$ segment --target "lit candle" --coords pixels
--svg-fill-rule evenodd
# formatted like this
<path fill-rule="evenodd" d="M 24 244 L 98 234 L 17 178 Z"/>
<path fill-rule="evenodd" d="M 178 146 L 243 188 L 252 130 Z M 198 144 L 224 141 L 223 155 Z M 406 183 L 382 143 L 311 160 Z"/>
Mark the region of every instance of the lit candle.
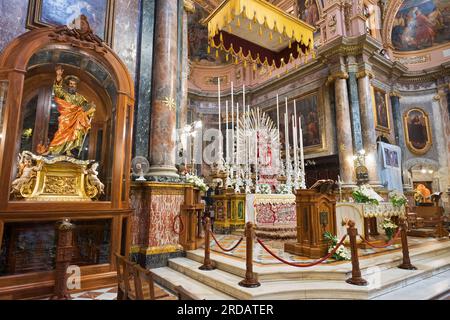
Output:
<path fill-rule="evenodd" d="M 288 123 L 288 101 L 286 96 L 285 101 L 285 143 L 286 161 L 286 168 L 288 168 L 289 160 L 290 160 L 289 143 Z"/>
<path fill-rule="evenodd" d="M 298 160 L 297 147 L 297 130 L 295 122 L 296 122 L 295 119 L 294 115 L 292 115 L 292 124 L 293 142 L 294 160 L 294 169 L 295 177 L 297 177 Z M 296 181 L 298 181 L 297 179 Z"/>

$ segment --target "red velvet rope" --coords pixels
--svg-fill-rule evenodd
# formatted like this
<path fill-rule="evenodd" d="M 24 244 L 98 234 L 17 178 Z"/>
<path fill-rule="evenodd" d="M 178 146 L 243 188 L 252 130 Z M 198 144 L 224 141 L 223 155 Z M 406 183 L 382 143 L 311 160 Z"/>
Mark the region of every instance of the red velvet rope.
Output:
<path fill-rule="evenodd" d="M 241 243 L 244 238 L 242 236 L 239 240 L 234 246 L 228 249 L 222 247 L 216 238 L 212 231 L 210 231 L 210 233 L 212 237 L 221 250 L 226 251 L 224 252 L 229 252 L 233 250 Z"/>
<path fill-rule="evenodd" d="M 271 255 L 275 258 L 283 263 L 296 267 L 309 267 L 320 264 L 321 263 L 331 257 L 343 243 L 347 236 L 348 235 L 344 235 L 340 242 L 336 245 L 334 249 L 325 256 L 322 258 L 314 262 L 305 264 L 300 264 L 294 263 L 287 261 L 282 258 L 279 257 L 268 248 L 260 239 L 256 239 L 261 246 Z"/>
<path fill-rule="evenodd" d="M 385 248 L 392 245 L 395 240 L 398 236 L 400 234 L 401 230 L 399 227 L 397 232 L 391 240 L 383 245 L 382 246 L 378 246 L 373 244 L 368 241 L 362 236 L 358 234 L 358 235 L 362 240 L 365 243 L 371 247 L 374 248 L 380 249 Z"/>
<path fill-rule="evenodd" d="M 180 214 L 179 214 L 175 216 L 173 221 L 172 228 L 173 232 L 177 234 L 178 235 L 179 235 L 183 232 L 184 228 L 184 225 Z M 176 231 L 175 226 L 175 225 L 177 218 L 179 219 L 180 227 L 178 232 Z"/>

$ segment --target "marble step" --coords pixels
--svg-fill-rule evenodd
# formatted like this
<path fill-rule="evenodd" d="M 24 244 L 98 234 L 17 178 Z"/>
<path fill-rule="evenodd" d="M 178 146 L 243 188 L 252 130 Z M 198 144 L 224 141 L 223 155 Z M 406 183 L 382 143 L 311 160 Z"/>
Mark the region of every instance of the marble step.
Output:
<path fill-rule="evenodd" d="M 419 282 L 417 282 L 409 286 L 401 288 L 379 296 L 375 297 L 374 300 L 429 300 L 444 295 L 449 292 L 450 288 L 450 271 L 446 271 L 432 276 Z"/>
<path fill-rule="evenodd" d="M 154 276 L 155 281 L 162 286 L 175 293 L 175 288 L 181 285 L 186 290 L 202 300 L 234 300 L 234 298 L 226 294 L 211 287 L 194 280 L 191 278 L 168 267 L 162 267 L 160 268 L 152 269 Z"/>
<path fill-rule="evenodd" d="M 259 279 L 262 287 L 256 288 L 243 288 L 237 284 L 244 278 L 217 268 L 211 271 L 202 271 L 197 268 L 202 264 L 188 258 L 177 258 L 169 260 L 169 267 L 186 276 L 231 296 L 242 300 L 267 299 L 368 299 L 385 294 L 391 291 L 412 285 L 417 282 L 450 269 L 450 256 L 446 252 L 442 255 L 425 259 L 416 265 L 420 270 L 405 270 L 394 268 L 383 270 L 379 269 L 369 275 L 365 276 L 369 283 L 367 287 L 352 286 L 343 280 L 317 280 L 297 278 L 297 279 L 270 281 Z"/>
<path fill-rule="evenodd" d="M 351 262 L 340 262 L 342 263 L 332 265 L 322 264 L 317 266 L 305 268 L 299 268 L 281 264 L 270 265 L 254 264 L 254 271 L 261 281 L 271 281 L 293 279 L 330 280 L 344 280 L 348 278 L 351 273 Z M 402 262 L 402 255 L 401 248 L 390 253 L 376 256 L 364 257 L 360 259 L 360 267 L 364 277 L 372 273 L 397 267 Z M 217 253 L 213 251 L 210 255 L 214 265 L 219 269 L 244 278 L 246 269 L 245 260 L 227 255 Z M 450 255 L 450 241 L 438 241 L 425 247 L 412 248 L 410 251 L 410 258 L 413 264 L 422 260 L 435 257 L 444 254 Z M 204 249 L 199 249 L 187 252 L 187 258 L 203 263 L 204 253 Z"/>

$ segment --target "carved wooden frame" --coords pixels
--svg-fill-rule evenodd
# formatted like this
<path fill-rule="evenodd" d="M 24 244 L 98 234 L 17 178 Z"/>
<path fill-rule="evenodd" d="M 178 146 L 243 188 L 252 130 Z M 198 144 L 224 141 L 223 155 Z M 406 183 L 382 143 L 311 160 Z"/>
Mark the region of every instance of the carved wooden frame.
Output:
<path fill-rule="evenodd" d="M 41 20 L 42 4 L 42 0 L 29 0 L 28 12 L 27 19 L 26 28 L 31 30 L 42 27 L 48 27 L 57 26 L 52 24 L 46 23 Z M 104 34 L 100 36 L 106 44 L 107 44 L 111 47 L 113 43 L 114 31 L 115 5 L 115 0 L 106 0 L 106 8 L 104 26 L 105 30 Z"/>
<path fill-rule="evenodd" d="M 408 110 L 404 113 L 403 119 L 403 123 L 405 138 L 405 142 L 409 150 L 414 154 L 419 155 L 423 155 L 427 153 L 430 149 L 433 143 L 432 139 L 432 135 L 430 126 L 429 117 L 427 113 L 419 107 L 415 107 Z M 428 140 L 424 148 L 422 149 L 418 149 L 413 146 L 410 140 L 408 128 L 408 119 L 409 115 L 412 111 L 416 111 L 421 113 L 425 119 L 425 124 Z"/>

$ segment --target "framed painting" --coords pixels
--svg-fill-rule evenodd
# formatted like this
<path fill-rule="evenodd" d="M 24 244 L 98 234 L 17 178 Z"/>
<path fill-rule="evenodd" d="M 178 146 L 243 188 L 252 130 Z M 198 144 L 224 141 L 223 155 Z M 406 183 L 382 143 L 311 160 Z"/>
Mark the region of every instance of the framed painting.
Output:
<path fill-rule="evenodd" d="M 372 98 L 373 108 L 375 120 L 376 129 L 389 133 L 390 131 L 389 111 L 388 106 L 388 100 L 386 92 L 378 88 L 372 87 Z"/>
<path fill-rule="evenodd" d="M 408 149 L 413 153 L 418 155 L 422 155 L 428 152 L 432 145 L 432 138 L 431 131 L 428 114 L 419 108 L 414 108 L 407 111 L 404 115 L 404 127 L 406 142 Z"/>
<path fill-rule="evenodd" d="M 32 29 L 41 27 L 52 26 L 71 25 L 79 16 L 84 15 L 86 16 L 92 29 L 95 34 L 104 40 L 107 44 L 111 46 L 113 38 L 114 26 L 114 0 L 30 0 L 29 4 L 27 22 L 27 28 Z"/>
<path fill-rule="evenodd" d="M 324 139 L 323 114 L 319 100 L 318 93 L 313 93 L 301 98 L 296 102 L 297 116 L 301 118 L 302 123 L 301 124 L 303 132 L 303 144 L 305 152 L 318 152 L 322 150 L 324 146 Z"/>

